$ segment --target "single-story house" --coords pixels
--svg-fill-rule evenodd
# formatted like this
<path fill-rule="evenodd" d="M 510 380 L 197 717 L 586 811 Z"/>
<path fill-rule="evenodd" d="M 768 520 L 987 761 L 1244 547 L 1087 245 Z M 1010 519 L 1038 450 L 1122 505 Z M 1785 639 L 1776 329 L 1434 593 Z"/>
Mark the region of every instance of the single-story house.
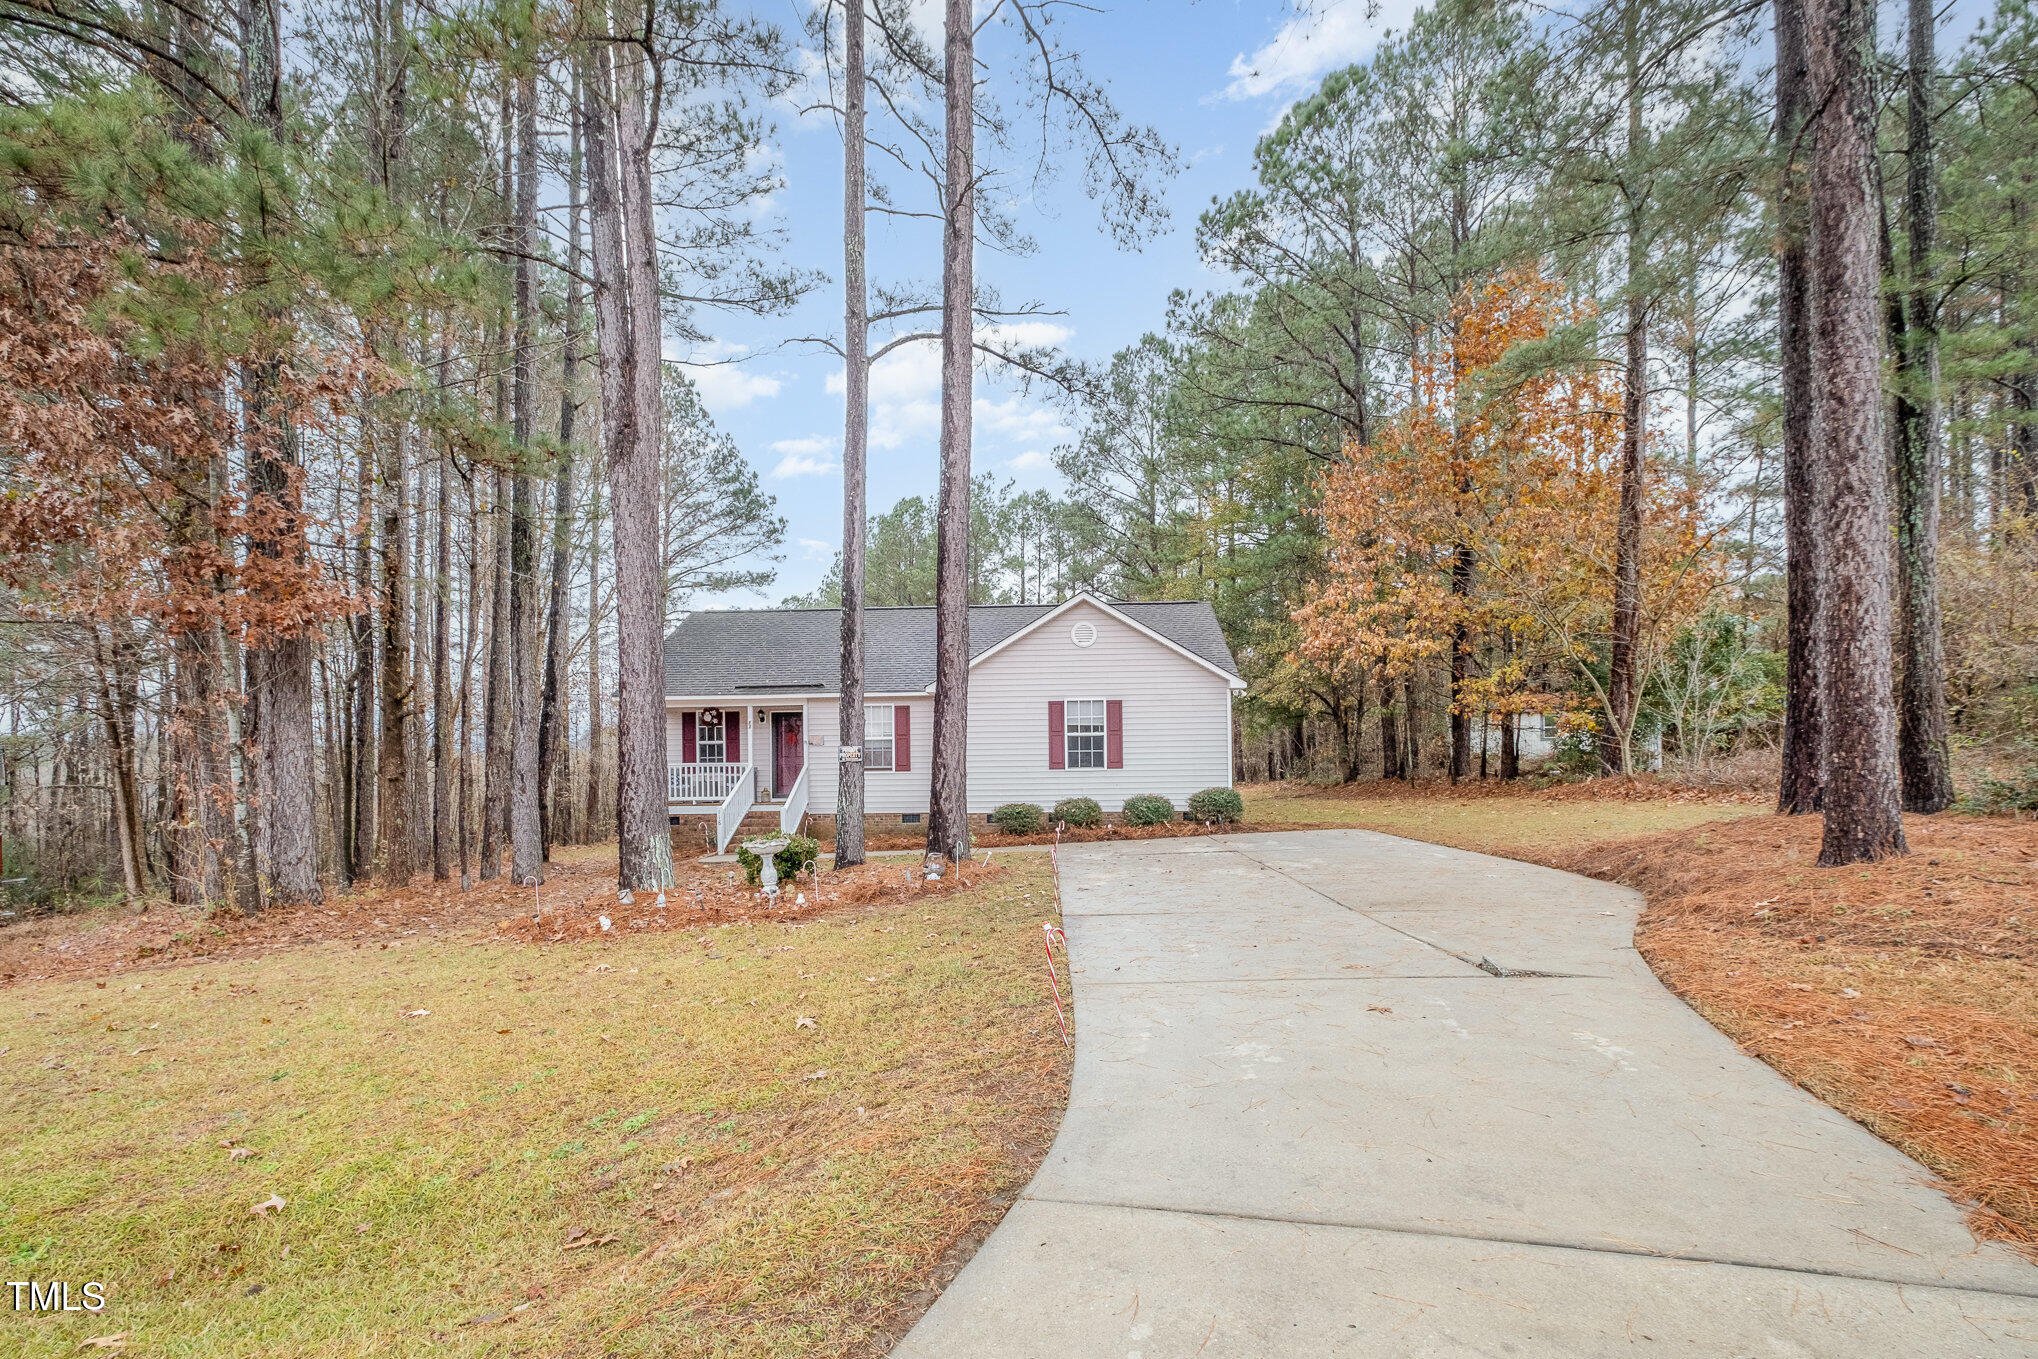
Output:
<path fill-rule="evenodd" d="M 1091 796 L 1110 814 L 1136 793 L 1162 794 L 1181 808 L 1201 788 L 1232 785 L 1232 699 L 1246 687 L 1208 602 L 1113 602 L 1085 593 L 1060 604 L 979 606 L 969 609 L 967 809 L 974 821 L 1006 802 L 1052 805 L 1067 796 Z M 840 612 L 833 609 L 705 610 L 689 615 L 665 640 L 670 816 L 675 825 L 711 817 L 708 839 L 724 848 L 748 815 L 775 811 L 779 826 L 831 832 L 837 797 Z M 874 834 L 923 826 L 929 807 L 935 656 L 935 610 L 925 607 L 867 609 L 863 741 L 866 824 Z"/>

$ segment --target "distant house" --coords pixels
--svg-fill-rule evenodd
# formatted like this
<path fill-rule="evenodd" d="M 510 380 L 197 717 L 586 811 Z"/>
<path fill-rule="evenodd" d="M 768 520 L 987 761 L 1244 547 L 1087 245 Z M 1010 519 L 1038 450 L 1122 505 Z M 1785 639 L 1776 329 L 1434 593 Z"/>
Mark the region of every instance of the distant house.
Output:
<path fill-rule="evenodd" d="M 1207 602 L 1117 603 L 1084 593 L 1060 605 L 979 606 L 969 609 L 967 809 L 974 820 L 1005 802 L 1025 801 L 1049 807 L 1066 796 L 1090 796 L 1112 814 L 1134 793 L 1163 794 L 1181 809 L 1194 791 L 1232 783 L 1232 696 L 1246 687 Z M 701 611 L 688 616 L 665 640 L 669 812 L 675 825 L 701 818 L 714 846 L 724 848 L 748 815 L 754 830 L 768 811 L 778 825 L 831 831 L 837 796 L 840 612 L 832 609 Z M 929 810 L 935 642 L 933 608 L 873 608 L 866 612 L 866 699 L 862 738 L 867 826 L 876 833 L 921 826 Z"/>

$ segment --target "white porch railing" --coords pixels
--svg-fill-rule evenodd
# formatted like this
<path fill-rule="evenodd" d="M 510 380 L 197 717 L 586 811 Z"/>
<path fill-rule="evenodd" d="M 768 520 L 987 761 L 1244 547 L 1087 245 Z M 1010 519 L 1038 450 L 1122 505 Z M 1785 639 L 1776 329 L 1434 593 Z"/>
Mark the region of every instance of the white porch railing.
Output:
<path fill-rule="evenodd" d="M 725 853 L 731 840 L 756 801 L 756 773 L 754 765 L 742 765 L 735 784 L 721 803 L 716 814 L 716 854 Z"/>
<path fill-rule="evenodd" d="M 810 765 L 804 765 L 796 778 L 791 788 L 785 795 L 785 799 L 780 811 L 780 826 L 782 834 L 793 834 L 798 832 L 808 808 L 809 794 L 809 775 Z"/>
<path fill-rule="evenodd" d="M 749 763 L 709 763 L 677 764 L 668 766 L 668 797 L 670 802 L 718 803 L 728 796 L 746 772 L 753 772 L 755 767 Z"/>

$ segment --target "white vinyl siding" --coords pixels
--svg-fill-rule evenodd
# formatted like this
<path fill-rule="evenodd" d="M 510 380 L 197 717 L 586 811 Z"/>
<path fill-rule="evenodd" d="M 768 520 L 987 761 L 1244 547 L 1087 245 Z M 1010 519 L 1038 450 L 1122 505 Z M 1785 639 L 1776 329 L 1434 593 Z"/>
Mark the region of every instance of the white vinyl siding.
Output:
<path fill-rule="evenodd" d="M 886 733 L 891 731 L 889 720 L 893 707 L 903 702 L 911 709 L 909 747 L 911 769 L 903 771 L 865 767 L 865 809 L 871 813 L 927 813 L 930 803 L 932 696 L 914 698 L 873 700 L 867 707 L 867 732 L 880 710 L 887 716 Z M 831 816 L 837 807 L 839 705 L 833 698 L 808 700 L 806 707 L 807 761 L 809 771 L 810 812 Z"/>
<path fill-rule="evenodd" d="M 1225 679 L 1100 609 L 1083 602 L 1043 624 L 971 669 L 969 696 L 968 809 L 985 813 L 1006 802 L 1025 801 L 1049 808 L 1062 797 L 1092 796 L 1108 811 L 1120 811 L 1125 798 L 1140 793 L 1160 794 L 1184 809 L 1188 796 L 1206 787 L 1231 785 L 1231 696 Z M 1065 702 L 1065 742 L 1075 706 L 1071 694 L 1099 704 L 1113 698 L 1123 700 L 1123 768 L 1048 768 L 1048 703 Z M 1078 648 L 1071 636 L 1077 622 L 1089 622 L 1097 632 L 1093 644 Z"/>

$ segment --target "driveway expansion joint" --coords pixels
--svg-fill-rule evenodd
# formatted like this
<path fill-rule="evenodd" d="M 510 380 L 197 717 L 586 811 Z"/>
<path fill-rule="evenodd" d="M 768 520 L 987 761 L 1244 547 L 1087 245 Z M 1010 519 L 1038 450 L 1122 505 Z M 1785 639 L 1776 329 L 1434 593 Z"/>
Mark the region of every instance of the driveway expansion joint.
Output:
<path fill-rule="evenodd" d="M 1851 1271 L 1801 1267 L 1760 1260 L 1685 1251 L 1656 1251 L 1613 1244 L 1604 1245 L 1570 1240 L 1448 1230 L 1402 1224 L 1324 1218 L 1292 1214 L 1257 1213 L 1130 1202 L 1053 1197 L 1026 1193 L 1021 1196 L 1025 1201 L 1069 1207 L 1090 1208 L 1224 1221 L 1258 1222 L 1334 1230 L 1342 1230 L 1626 1257 L 1675 1264 L 1709 1265 L 1760 1270 L 1801 1277 L 1836 1279 L 1909 1288 L 1932 1289 L 1961 1294 L 2038 1300 L 2038 1282 L 2029 1290 L 2015 1290 Z"/>

